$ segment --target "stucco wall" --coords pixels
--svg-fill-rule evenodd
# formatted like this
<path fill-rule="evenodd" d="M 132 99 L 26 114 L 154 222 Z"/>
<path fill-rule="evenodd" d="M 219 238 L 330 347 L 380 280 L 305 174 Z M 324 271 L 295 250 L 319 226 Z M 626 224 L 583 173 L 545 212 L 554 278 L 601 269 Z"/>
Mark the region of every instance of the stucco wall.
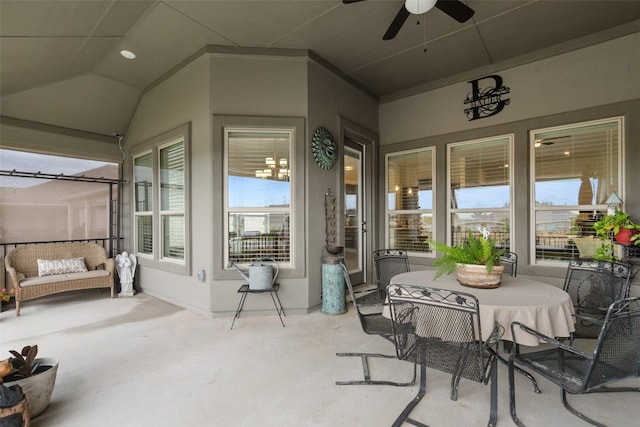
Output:
<path fill-rule="evenodd" d="M 341 178 L 339 164 L 330 171 L 322 170 L 315 165 L 310 148 L 310 135 L 318 126 L 326 126 L 338 138 L 338 116 L 347 117 L 374 130 L 377 126 L 377 101 L 349 84 L 305 55 L 232 54 L 227 51 L 207 53 L 142 96 L 128 134 L 127 147 L 130 153 L 138 145 L 185 123 L 191 123 L 192 223 L 192 267 L 190 275 L 181 275 L 141 266 L 138 282 L 144 291 L 188 308 L 215 316 L 230 316 L 235 310 L 239 297 L 236 291 L 242 281 L 235 271 L 224 269 L 222 255 L 226 241 L 223 231 L 224 154 L 220 132 L 220 117 L 255 117 L 255 122 L 268 123 L 271 118 L 297 118 L 302 124 L 302 135 L 298 136 L 295 150 L 301 161 L 301 197 L 295 200 L 294 221 L 304 225 L 297 256 L 305 260 L 305 265 L 294 274 L 282 271 L 280 297 L 287 312 L 304 312 L 321 304 L 320 255 L 324 234 L 323 194 L 328 186 L 336 189 Z M 256 313 L 273 309 L 270 299 L 248 298 L 245 310 Z M 123 210 L 127 218 L 125 235 L 132 236 L 130 204 Z M 203 284 L 195 276 L 199 270 L 205 270 L 206 279 Z M 126 170 L 131 178 L 131 168 L 129 164 Z"/>
<path fill-rule="evenodd" d="M 195 229 L 191 236 L 191 245 L 192 262 L 190 275 L 177 274 L 150 268 L 143 258 L 140 258 L 136 281 L 136 286 L 140 286 L 145 292 L 197 311 L 209 312 L 210 285 L 197 281 L 196 272 L 201 269 L 210 270 L 211 201 L 213 196 L 206 189 L 210 187 L 210 164 L 207 160 L 210 156 L 210 117 L 208 113 L 209 103 L 209 64 L 206 58 L 201 57 L 143 95 L 135 112 L 126 140 L 127 159 L 125 165 L 125 178 L 131 182 L 132 176 L 131 159 L 130 155 L 136 151 L 136 146 L 187 123 L 191 123 L 191 175 L 198 176 L 197 183 L 192 186 L 191 217 Z M 126 185 L 123 197 L 123 235 L 129 238 L 125 240 L 125 248 L 134 253 L 130 187 Z"/>
<path fill-rule="evenodd" d="M 327 128 L 338 144 L 338 160 L 332 169 L 327 171 L 316 165 L 310 149 L 311 139 L 308 140 L 306 160 L 308 180 L 307 184 L 309 237 L 308 253 L 309 259 L 309 304 L 313 306 L 321 303 L 321 260 L 325 239 L 324 195 L 329 187 L 338 199 L 337 212 L 343 212 L 343 168 L 344 142 L 341 137 L 343 122 L 342 118 L 359 125 L 373 133 L 377 133 L 377 101 L 338 77 L 317 63 L 311 62 L 309 69 L 309 104 L 308 131 L 311 138 L 314 131 L 320 127 Z M 373 156 L 378 146 L 374 146 L 369 154 Z M 340 220 L 338 228 L 343 224 Z M 343 239 L 339 234 L 338 239 Z"/>
<path fill-rule="evenodd" d="M 464 100 L 472 86 L 465 81 L 449 86 L 386 103 L 380 104 L 380 144 L 385 145 L 435 135 L 439 135 L 496 125 L 534 117 L 544 116 L 601 105 L 640 98 L 640 32 L 572 52 L 509 69 L 496 71 L 504 79 L 504 85 L 510 88 L 510 104 L 496 116 L 469 122 L 464 113 Z"/>
<path fill-rule="evenodd" d="M 640 57 L 640 32 L 565 54 L 516 67 L 494 72 L 503 78 L 503 84 L 510 88 L 510 103 L 497 115 L 469 122 L 464 112 L 464 100 L 472 86 L 466 81 L 401 99 L 382 103 L 379 110 L 381 146 L 380 169 L 384 169 L 384 155 L 390 152 L 426 146 L 436 146 L 437 165 L 447 165 L 446 144 L 506 134 L 514 134 L 514 211 L 512 227 L 516 237 L 514 244 L 523 265 L 518 270 L 519 274 L 531 274 L 549 282 L 561 286 L 565 268 L 527 265 L 531 257 L 528 241 L 530 237 L 529 220 L 530 211 L 529 188 L 529 130 L 617 116 L 624 116 L 625 130 L 624 150 L 622 157 L 625 163 L 624 190 L 624 209 L 632 214 L 634 220 L 640 221 L 640 194 L 635 187 L 640 178 L 637 163 L 640 157 Z M 436 238 L 441 241 L 447 233 L 446 222 L 446 168 L 438 167 L 436 181 L 440 183 L 436 193 Z M 379 200 L 384 200 L 383 177 L 379 180 Z M 430 260 L 421 259 L 411 261 L 420 264 L 429 264 Z M 385 209 L 382 204 L 377 212 L 382 218 Z"/>

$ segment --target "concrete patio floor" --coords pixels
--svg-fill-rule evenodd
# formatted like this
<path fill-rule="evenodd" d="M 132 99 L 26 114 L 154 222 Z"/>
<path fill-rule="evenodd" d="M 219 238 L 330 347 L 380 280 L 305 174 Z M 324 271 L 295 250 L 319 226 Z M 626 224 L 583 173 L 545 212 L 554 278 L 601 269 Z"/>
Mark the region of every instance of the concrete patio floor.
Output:
<path fill-rule="evenodd" d="M 111 300 L 105 292 L 79 291 L 26 302 L 18 319 L 12 310 L 0 313 L 0 359 L 10 357 L 8 350 L 38 343 L 40 356 L 58 358 L 60 362 L 57 380 L 50 407 L 32 422 L 32 427 L 87 427 L 268 426 L 390 426 L 417 391 L 418 386 L 400 388 L 388 386 L 335 386 L 335 380 L 360 379 L 362 372 L 359 358 L 336 357 L 335 352 L 364 351 L 393 354 L 393 346 L 381 338 L 364 334 L 351 307 L 347 314 L 331 316 L 316 311 L 306 315 L 286 315 L 283 329 L 274 311 L 273 316 L 247 317 L 244 312 L 230 331 L 231 318 L 213 319 L 181 308 L 144 294 Z M 449 400 L 450 376 L 428 369 L 427 395 L 411 415 L 432 427 L 486 426 L 489 410 L 489 386 L 462 380 L 457 402 Z M 529 426 L 584 426 L 588 425 L 565 410 L 556 387 L 543 379 L 538 379 L 543 394 L 534 394 L 527 380 L 519 374 L 516 378 L 519 417 Z M 568 396 L 575 407 L 609 426 L 633 426 L 640 420 L 640 393 L 603 393 L 585 396 Z M 412 365 L 393 359 L 372 364 L 372 376 L 404 381 L 410 377 Z M 512 426 L 508 405 L 507 369 L 499 364 L 499 425 Z"/>

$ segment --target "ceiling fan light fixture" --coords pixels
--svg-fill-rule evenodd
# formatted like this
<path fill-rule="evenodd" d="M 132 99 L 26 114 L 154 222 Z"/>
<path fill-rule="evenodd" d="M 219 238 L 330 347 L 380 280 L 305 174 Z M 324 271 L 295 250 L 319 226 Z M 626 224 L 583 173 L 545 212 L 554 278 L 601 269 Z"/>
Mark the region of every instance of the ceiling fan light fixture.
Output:
<path fill-rule="evenodd" d="M 405 8 L 412 14 L 422 14 L 427 12 L 433 8 L 438 0 L 405 0 Z"/>

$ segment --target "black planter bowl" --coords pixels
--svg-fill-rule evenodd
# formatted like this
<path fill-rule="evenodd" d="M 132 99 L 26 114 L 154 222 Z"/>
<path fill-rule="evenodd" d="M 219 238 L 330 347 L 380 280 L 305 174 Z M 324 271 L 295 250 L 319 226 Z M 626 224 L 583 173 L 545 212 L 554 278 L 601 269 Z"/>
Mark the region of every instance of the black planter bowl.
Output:
<path fill-rule="evenodd" d="M 326 245 L 325 248 L 328 253 L 332 255 L 338 255 L 342 253 L 344 248 L 343 246 L 330 245 Z"/>

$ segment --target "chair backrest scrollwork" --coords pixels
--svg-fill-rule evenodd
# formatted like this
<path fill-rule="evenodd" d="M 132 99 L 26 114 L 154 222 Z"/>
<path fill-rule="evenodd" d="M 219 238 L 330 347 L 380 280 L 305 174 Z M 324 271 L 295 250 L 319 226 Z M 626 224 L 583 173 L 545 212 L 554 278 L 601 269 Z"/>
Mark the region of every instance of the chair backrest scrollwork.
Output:
<path fill-rule="evenodd" d="M 607 310 L 612 303 L 628 296 L 632 272 L 631 266 L 625 263 L 587 259 L 569 260 L 563 289 L 570 295 L 576 311 L 576 328 L 575 337 L 590 338 L 597 338 Z"/>
<path fill-rule="evenodd" d="M 390 283 L 391 278 L 398 274 L 410 271 L 410 266 L 407 251 L 400 249 L 380 249 L 373 252 L 373 257 L 376 281 L 376 285 L 379 291 L 386 292 L 386 288 Z"/>
<path fill-rule="evenodd" d="M 496 344 L 499 337 L 499 329 L 492 331 L 485 344 L 483 340 L 479 319 L 479 305 L 476 297 L 471 294 L 436 288 L 410 285 L 394 284 L 387 286 L 397 354 L 398 358 L 418 363 L 431 368 L 476 381 L 486 383 L 489 378 L 490 365 L 496 354 L 488 348 Z"/>

